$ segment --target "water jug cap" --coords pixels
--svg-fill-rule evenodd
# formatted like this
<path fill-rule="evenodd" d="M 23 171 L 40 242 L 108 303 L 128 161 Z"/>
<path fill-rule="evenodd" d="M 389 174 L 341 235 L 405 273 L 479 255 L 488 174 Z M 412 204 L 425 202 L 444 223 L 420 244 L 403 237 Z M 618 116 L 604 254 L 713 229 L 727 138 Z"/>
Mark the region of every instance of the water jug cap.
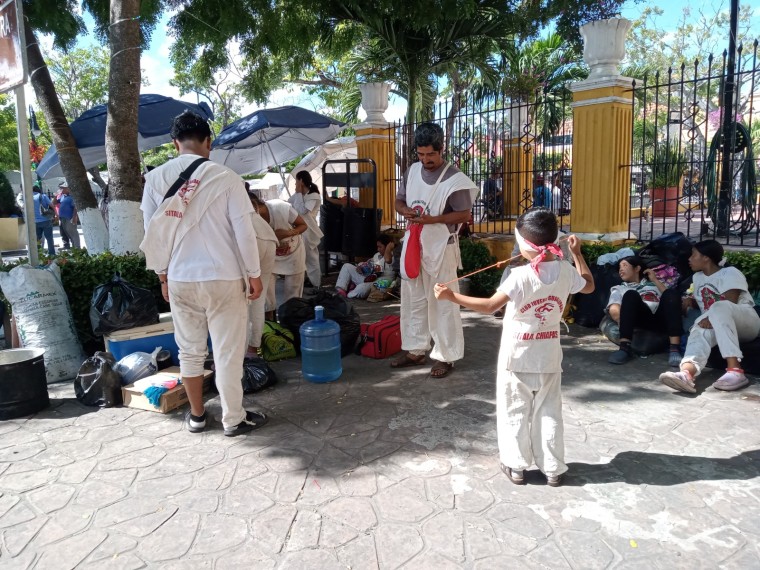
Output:
<path fill-rule="evenodd" d="M 324 307 L 320 305 L 319 305 L 315 307 L 315 320 L 320 321 L 324 320 Z"/>

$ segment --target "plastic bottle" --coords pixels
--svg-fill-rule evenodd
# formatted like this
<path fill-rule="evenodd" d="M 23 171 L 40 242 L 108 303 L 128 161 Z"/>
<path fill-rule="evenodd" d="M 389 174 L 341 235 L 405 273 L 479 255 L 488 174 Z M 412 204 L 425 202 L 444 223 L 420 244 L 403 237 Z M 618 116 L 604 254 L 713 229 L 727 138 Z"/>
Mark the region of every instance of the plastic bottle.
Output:
<path fill-rule="evenodd" d="M 332 382 L 342 375 L 340 327 L 335 321 L 324 318 L 324 308 L 320 306 L 315 306 L 315 319 L 303 323 L 300 328 L 302 363 L 302 372 L 304 377 L 311 382 L 320 383 Z"/>

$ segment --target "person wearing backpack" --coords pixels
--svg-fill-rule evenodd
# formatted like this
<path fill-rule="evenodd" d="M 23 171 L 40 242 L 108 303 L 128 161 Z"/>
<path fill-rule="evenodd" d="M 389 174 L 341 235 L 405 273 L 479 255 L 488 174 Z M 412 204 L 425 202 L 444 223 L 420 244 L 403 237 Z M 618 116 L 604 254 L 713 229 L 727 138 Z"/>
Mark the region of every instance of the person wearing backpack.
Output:
<path fill-rule="evenodd" d="M 179 156 L 147 173 L 141 206 L 147 235 L 140 246 L 146 257 L 146 266 L 157 273 L 164 299 L 170 302 L 176 342 L 179 348 L 180 370 L 190 405 L 186 420 L 188 431 L 198 434 L 206 429 L 207 415 L 203 400 L 203 377 L 209 334 L 214 349 L 215 379 L 222 407 L 222 421 L 225 436 L 238 436 L 265 425 L 269 419 L 264 413 L 244 410 L 242 382 L 247 326 L 247 301 L 257 299 L 263 290 L 256 236 L 252 220 L 253 209 L 240 176 L 223 166 L 210 161 L 211 129 L 204 118 L 188 110 L 174 118 L 170 133 Z"/>
<path fill-rule="evenodd" d="M 680 363 L 680 371 L 662 373 L 658 378 L 666 385 L 681 392 L 696 393 L 695 380 L 706 364 L 713 347 L 718 346 L 722 357 L 728 362 L 726 372 L 712 386 L 718 390 L 733 391 L 745 387 L 749 382 L 741 366 L 742 352 L 738 343 L 754 340 L 760 333 L 760 317 L 754 309 L 754 300 L 749 292 L 746 277 L 735 267 L 724 267 L 723 246 L 715 240 L 704 240 L 694 245 L 688 262 L 693 272 L 693 296 L 684 299 L 684 309 L 698 308 L 701 313 L 690 330 L 684 357 Z"/>

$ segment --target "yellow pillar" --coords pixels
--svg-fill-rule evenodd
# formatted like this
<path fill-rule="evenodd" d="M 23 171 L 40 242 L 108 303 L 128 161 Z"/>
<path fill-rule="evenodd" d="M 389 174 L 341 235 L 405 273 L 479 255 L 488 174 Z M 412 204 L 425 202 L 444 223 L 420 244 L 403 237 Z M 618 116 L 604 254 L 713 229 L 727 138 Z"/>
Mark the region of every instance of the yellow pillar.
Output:
<path fill-rule="evenodd" d="M 516 217 L 523 213 L 530 205 L 532 201 L 532 184 L 531 179 L 534 148 L 532 137 L 527 141 L 518 137 L 513 137 L 505 141 L 503 167 L 503 192 L 505 213 L 506 217 Z"/>
<path fill-rule="evenodd" d="M 383 210 L 381 223 L 384 227 L 391 224 L 395 216 L 396 171 L 395 166 L 395 154 L 396 142 L 395 129 L 392 124 L 363 123 L 355 127 L 357 151 L 358 158 L 369 158 L 375 162 L 377 169 L 377 207 Z M 371 208 L 373 204 L 371 188 L 360 189 L 360 206 Z M 366 172 L 372 169 L 362 166 L 361 171 Z"/>
<path fill-rule="evenodd" d="M 608 76 L 581 82 L 573 86 L 573 129 L 571 231 L 588 236 L 602 236 L 605 242 L 628 237 L 630 205 L 631 174 L 630 170 L 632 138 L 631 134 L 632 114 L 631 80 L 620 76 Z"/>

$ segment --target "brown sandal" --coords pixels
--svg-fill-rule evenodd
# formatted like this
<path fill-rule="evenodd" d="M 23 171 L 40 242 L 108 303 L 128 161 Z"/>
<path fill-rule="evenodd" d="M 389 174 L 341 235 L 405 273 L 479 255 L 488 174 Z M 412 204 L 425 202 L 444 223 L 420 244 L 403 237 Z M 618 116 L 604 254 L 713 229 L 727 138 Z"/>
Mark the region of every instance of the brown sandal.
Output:
<path fill-rule="evenodd" d="M 426 360 L 426 355 L 417 356 L 413 356 L 408 353 L 401 357 L 391 362 L 391 368 L 402 368 L 415 366 L 424 365 Z"/>
<path fill-rule="evenodd" d="M 439 379 L 443 378 L 449 374 L 454 367 L 453 363 L 443 362 L 437 361 L 432 367 L 430 373 L 431 377 Z"/>

